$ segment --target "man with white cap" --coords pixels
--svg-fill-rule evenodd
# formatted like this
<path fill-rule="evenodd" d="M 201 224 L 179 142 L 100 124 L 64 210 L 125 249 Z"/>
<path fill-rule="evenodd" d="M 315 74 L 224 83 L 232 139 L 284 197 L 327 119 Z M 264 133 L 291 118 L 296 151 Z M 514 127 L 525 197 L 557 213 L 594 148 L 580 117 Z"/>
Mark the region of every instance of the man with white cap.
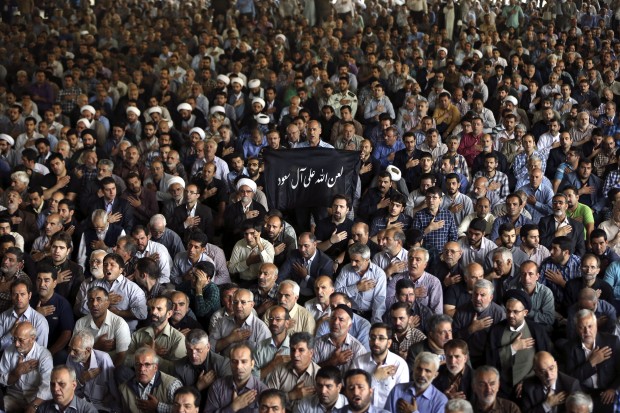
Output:
<path fill-rule="evenodd" d="M 91 123 L 85 127 L 92 129 L 96 132 L 96 137 L 97 143 L 101 148 L 105 144 L 107 133 L 104 125 L 99 121 L 95 119 L 96 112 L 95 108 L 91 105 L 87 105 L 89 104 L 80 107 L 80 112 L 83 117 Z"/>
<path fill-rule="evenodd" d="M 234 201 L 227 206 L 224 215 L 224 237 L 223 235 L 224 250 L 229 254 L 237 241 L 242 238 L 243 234 L 241 230 L 241 226 L 244 221 L 249 220 L 253 222 L 263 224 L 266 211 L 265 207 L 253 199 L 257 190 L 257 186 L 255 182 L 248 178 L 240 178 L 236 184 L 237 194 L 232 196 Z"/>
<path fill-rule="evenodd" d="M 235 77 L 230 80 L 231 86 L 231 92 L 228 98 L 228 103 L 234 107 L 236 114 L 236 118 L 239 120 L 243 119 L 246 109 L 246 97 L 243 91 L 244 83 L 243 79 L 239 77 Z"/>
<path fill-rule="evenodd" d="M 127 130 L 133 134 L 137 140 L 141 139 L 143 131 L 142 125 L 139 119 L 141 112 L 137 107 L 133 106 L 128 106 L 126 109 L 127 126 Z"/>
<path fill-rule="evenodd" d="M 168 180 L 167 192 L 170 194 L 171 198 L 163 202 L 163 206 L 161 211 L 164 216 L 168 217 L 172 217 L 173 212 L 175 208 L 183 204 L 185 200 L 185 188 L 186 182 L 180 177 L 174 176 Z"/>
<path fill-rule="evenodd" d="M 177 111 L 181 117 L 181 121 L 179 125 L 179 130 L 184 134 L 188 134 L 191 129 L 195 127 L 202 128 L 204 129 L 206 126 L 206 122 L 204 117 L 197 117 L 193 112 L 193 108 L 190 103 L 185 102 L 177 105 Z"/>
<path fill-rule="evenodd" d="M 16 166 L 18 161 L 16 151 L 12 148 L 15 142 L 11 136 L 7 134 L 0 134 L 0 159 L 6 161 L 8 165 L 12 168 Z"/>
<path fill-rule="evenodd" d="M 248 82 L 248 88 L 249 90 L 248 97 L 251 101 L 255 98 L 259 98 L 264 99 L 265 90 L 261 87 L 261 83 L 260 79 L 253 79 Z M 264 108 L 264 103 L 263 106 Z"/>
<path fill-rule="evenodd" d="M 261 124 L 269 125 L 270 119 L 268 115 L 262 115 L 266 118 L 258 118 L 261 116 L 262 112 L 265 107 L 265 100 L 260 97 L 255 97 L 251 99 L 251 105 L 250 110 L 246 110 L 245 118 L 243 120 L 240 125 L 242 127 L 246 126 L 250 123 L 251 119 L 255 119 Z"/>

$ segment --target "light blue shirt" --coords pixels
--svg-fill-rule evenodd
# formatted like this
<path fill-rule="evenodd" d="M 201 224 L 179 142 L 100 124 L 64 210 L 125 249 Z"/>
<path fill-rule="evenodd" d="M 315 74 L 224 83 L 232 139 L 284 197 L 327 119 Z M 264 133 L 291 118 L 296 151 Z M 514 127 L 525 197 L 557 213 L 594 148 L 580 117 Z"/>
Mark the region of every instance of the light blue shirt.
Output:
<path fill-rule="evenodd" d="M 0 350 L 6 350 L 13 342 L 12 329 L 17 321 L 22 322 L 27 321 L 31 323 L 37 332 L 37 343 L 47 349 L 49 332 L 49 326 L 46 318 L 31 307 L 29 306 L 21 316 L 16 315 L 13 306 L 0 314 Z"/>
<path fill-rule="evenodd" d="M 518 189 L 523 191 L 528 195 L 534 195 L 536 201 L 534 205 L 533 205 L 526 201 L 525 209 L 532 215 L 532 221 L 537 225 L 542 217 L 552 214 L 553 210 L 551 204 L 554 193 L 552 189 L 541 184 L 535 191 L 530 184 L 526 185 L 521 187 Z"/>
<path fill-rule="evenodd" d="M 111 284 L 103 279 L 94 281 L 92 285 L 104 288 L 109 293 L 119 294 L 122 298 L 120 302 L 113 306 L 122 311 L 127 310 L 131 311 L 135 318 L 134 320 L 126 320 L 131 332 L 135 331 L 139 320 L 145 320 L 148 313 L 145 293 L 137 284 L 121 275 Z"/>
<path fill-rule="evenodd" d="M 337 278 L 334 287 L 336 291 L 346 293 L 351 300 L 352 308 L 361 311 L 368 311 L 372 310 L 372 317 L 371 322 L 382 322 L 382 317 L 386 310 L 386 276 L 384 271 L 374 263 L 370 262 L 365 273 L 361 275 L 352 268 L 351 264 L 347 264 L 342 270 L 340 274 Z M 372 289 L 362 292 L 358 290 L 357 283 L 363 280 L 369 280 L 367 279 L 376 280 L 376 285 Z"/>
<path fill-rule="evenodd" d="M 116 410 L 120 409 L 120 396 L 114 375 L 114 365 L 108 353 L 92 349 L 88 366 L 84 364 L 73 361 L 70 356 L 67 360 L 67 365 L 74 368 L 76 372 L 76 375 L 79 379 L 85 371 L 92 369 L 99 368 L 100 372 L 96 377 L 82 384 L 78 379 L 78 386 L 75 391 L 77 396 L 85 399 L 94 405 L 98 410 L 103 411 Z"/>
<path fill-rule="evenodd" d="M 446 396 L 431 384 L 421 395 L 416 395 L 414 387 L 411 383 L 405 383 L 401 384 L 398 384 L 393 388 L 388 397 L 385 404 L 385 409 L 391 412 L 398 412 L 397 403 L 400 398 L 403 398 L 406 402 L 411 403 L 414 397 L 416 397 L 418 412 L 429 413 L 443 413 L 448 400 Z"/>

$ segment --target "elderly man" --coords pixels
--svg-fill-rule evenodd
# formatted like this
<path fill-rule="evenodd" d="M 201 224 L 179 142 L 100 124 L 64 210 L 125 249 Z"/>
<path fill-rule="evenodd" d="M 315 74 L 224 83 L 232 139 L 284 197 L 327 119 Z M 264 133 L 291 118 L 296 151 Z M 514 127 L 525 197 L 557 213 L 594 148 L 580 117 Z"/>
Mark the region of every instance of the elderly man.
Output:
<path fill-rule="evenodd" d="M 420 303 L 425 305 L 437 314 L 441 313 L 443 309 L 443 295 L 441 283 L 438 278 L 425 271 L 427 267 L 429 259 L 429 251 L 421 247 L 412 247 L 408 253 L 408 276 L 413 281 L 415 286 L 416 298 Z"/>
<path fill-rule="evenodd" d="M 492 326 L 498 323 L 506 317 L 505 310 L 493 301 L 494 288 L 492 283 L 487 280 L 483 279 L 478 281 L 474 284 L 471 301 L 457 308 L 454 318 L 453 327 L 455 336 L 466 340 L 470 346 L 470 357 L 473 365 L 481 365 L 484 360 L 484 350 L 488 339 L 488 335 Z"/>
<path fill-rule="evenodd" d="M 491 411 L 506 413 L 520 413 L 518 406 L 513 402 L 503 398 L 497 397 L 500 385 L 500 373 L 496 368 L 489 366 L 481 366 L 475 370 L 472 387 L 474 395 L 473 402 L 474 413 L 481 413 Z"/>
<path fill-rule="evenodd" d="M 410 369 L 412 370 L 415 359 L 417 355 L 423 352 L 430 352 L 437 355 L 442 362 L 445 361 L 444 346 L 447 342 L 453 339 L 452 330 L 452 324 L 453 320 L 450 316 L 443 314 L 433 314 L 426 322 L 428 329 L 424 331 L 427 336 L 425 339 L 412 345 L 407 353 L 406 358 Z M 414 325 L 418 322 L 414 317 Z"/>
<path fill-rule="evenodd" d="M 534 377 L 526 378 L 523 382 L 521 402 L 522 411 L 536 413 L 546 413 L 550 411 L 555 411 L 562 413 L 566 412 L 565 405 L 566 399 L 569 395 L 579 391 L 580 387 L 578 381 L 574 378 L 564 373 L 559 371 L 558 364 L 552 355 L 545 351 L 540 351 L 534 357 Z"/>
<path fill-rule="evenodd" d="M 322 321 L 327 320 L 331 314 L 330 299 L 331 294 L 335 292 L 333 281 L 329 276 L 324 275 L 318 277 L 315 282 L 314 290 L 316 297 L 306 302 L 304 306 L 314 318 L 318 327 Z"/>
<path fill-rule="evenodd" d="M 588 395 L 580 391 L 570 394 L 566 400 L 566 413 L 592 413 L 594 408 L 594 404 L 592 398 Z"/>
<path fill-rule="evenodd" d="M 256 314 L 262 317 L 270 307 L 274 306 L 278 301 L 279 284 L 277 283 L 278 277 L 278 267 L 272 263 L 263 263 L 260 267 L 257 282 L 257 287 L 250 289 L 254 295 L 255 307 Z"/>
<path fill-rule="evenodd" d="M 199 329 L 194 329 L 188 333 L 185 340 L 185 344 L 187 356 L 175 362 L 174 375 L 186 386 L 194 386 L 201 392 L 205 392 L 217 378 L 223 377 L 231 374 L 230 360 L 212 351 L 207 333 L 203 330 Z"/>
<path fill-rule="evenodd" d="M 395 286 L 398 281 L 407 276 L 408 264 L 408 251 L 403 246 L 406 240 L 405 232 L 397 228 L 389 228 L 385 233 L 383 240 L 384 244 L 383 251 L 373 256 L 372 263 L 376 265 L 384 271 L 387 278 L 386 297 L 386 307 L 389 307 L 395 300 Z"/>
<path fill-rule="evenodd" d="M 439 358 L 434 354 L 427 352 L 422 352 L 416 357 L 412 374 L 413 378 L 412 383 L 404 383 L 395 385 L 388 397 L 385 404 L 385 408 L 391 412 L 411 412 L 420 411 L 432 413 L 438 413 L 443 412 L 448 399 L 442 392 L 432 385 L 433 380 L 437 377 L 438 371 L 440 364 Z"/>
<path fill-rule="evenodd" d="M 506 309 L 506 318 L 492 327 L 489 334 L 488 344 L 486 348 L 486 364 L 496 367 L 501 372 L 500 381 L 500 394 L 506 398 L 513 399 L 517 397 L 517 390 L 522 384 L 523 379 L 530 375 L 533 367 L 533 355 L 539 351 L 548 351 L 551 347 L 551 342 L 544 328 L 536 323 L 525 318 L 531 309 L 531 300 L 529 294 L 522 290 L 513 289 L 506 292 L 503 298 L 503 302 Z"/>
<path fill-rule="evenodd" d="M 375 264 L 370 262 L 370 250 L 368 246 L 360 244 L 353 244 L 348 250 L 351 262 L 344 267 L 336 280 L 335 287 L 336 291 L 344 292 L 352 298 L 353 306 L 354 311 L 360 315 L 375 322 L 380 322 L 385 312 L 386 290 L 386 277 L 384 271 Z"/>
<path fill-rule="evenodd" d="M 343 372 L 349 369 L 354 358 L 362 356 L 366 351 L 362 344 L 349 333 L 352 325 L 353 313 L 352 309 L 348 306 L 344 304 L 339 304 L 332 309 L 329 323 L 330 329 L 328 333 L 320 337 L 317 341 L 314 350 L 313 360 L 321 366 L 334 366 L 339 368 Z"/>
<path fill-rule="evenodd" d="M 119 386 L 119 390 L 121 397 L 122 406 L 124 411 L 170 411 L 176 390 L 182 386 L 181 382 L 177 379 L 165 373 L 159 372 L 159 358 L 153 348 L 147 347 L 141 347 L 136 352 L 134 356 L 135 376 Z"/>
<path fill-rule="evenodd" d="M 409 368 L 402 358 L 389 350 L 391 345 L 392 329 L 386 324 L 380 323 L 376 323 L 372 325 L 370 333 L 370 341 L 371 351 L 354 360 L 351 367 L 365 370 L 373 374 L 372 382 L 372 386 L 375 390 L 373 404 L 376 407 L 380 408 L 385 405 L 385 402 L 390 392 L 395 385 L 409 382 Z"/>
<path fill-rule="evenodd" d="M 175 361 L 185 357 L 185 336 L 180 332 L 172 327 L 168 321 L 172 315 L 172 301 L 166 297 L 158 297 L 150 300 L 148 305 L 149 307 L 150 326 L 139 329 L 132 334 L 131 342 L 127 352 L 126 362 L 133 360 L 133 355 L 140 347 L 151 346 L 160 354 L 159 363 L 159 370 L 168 374 L 173 374 Z"/>
<path fill-rule="evenodd" d="M 311 334 L 304 332 L 297 332 L 290 336 L 290 361 L 279 365 L 270 373 L 265 382 L 267 387 L 280 390 L 287 393 L 289 404 L 291 407 L 296 406 L 299 400 L 313 393 L 315 389 L 315 378 L 316 374 L 320 368 L 313 360 L 315 338 Z"/>
<path fill-rule="evenodd" d="M 582 257 L 581 264 L 581 276 L 570 280 L 566 284 L 564 289 L 565 293 L 565 301 L 567 308 L 578 301 L 580 291 L 585 288 L 590 288 L 596 291 L 602 301 L 604 300 L 613 305 L 614 301 L 613 288 L 599 276 L 601 270 L 599 257 L 591 253 L 587 253 Z"/>
<path fill-rule="evenodd" d="M 306 332 L 310 334 L 314 334 L 316 327 L 316 323 L 314 318 L 310 312 L 300 305 L 298 304 L 299 294 L 299 285 L 295 282 L 290 280 L 286 280 L 281 282 L 278 288 L 278 304 L 286 309 L 288 312 L 292 321 L 288 329 L 288 333 L 292 334 L 296 332 Z M 271 311 L 267 310 L 262 319 L 267 323 L 271 315 Z"/>
<path fill-rule="evenodd" d="M 114 246 L 119 238 L 126 235 L 125 230 L 118 224 L 110 222 L 108 213 L 102 209 L 96 209 L 91 215 L 90 223 L 84 231 L 80 240 L 77 262 L 82 268 L 86 269 L 86 260 L 94 250 L 99 249 L 108 250 Z"/>
<path fill-rule="evenodd" d="M 371 323 L 367 320 L 357 314 L 353 313 L 352 323 L 349 334 L 359 341 L 364 347 L 366 351 L 370 351 L 369 340 L 368 340 Z M 329 305 L 332 310 L 337 306 L 341 304 L 349 307 L 353 307 L 350 298 L 345 293 L 335 292 L 329 296 Z M 317 327 L 316 336 L 321 337 L 330 332 L 331 313 L 330 311 L 330 316 L 326 317 Z"/>
<path fill-rule="evenodd" d="M 163 245 L 166 249 L 171 257 L 175 257 L 177 253 L 185 251 L 185 247 L 180 236 L 170 229 L 166 227 L 167 223 L 166 218 L 161 214 L 155 214 L 150 218 L 148 226 L 151 237 L 151 241 L 153 241 Z"/>
<path fill-rule="evenodd" d="M 620 367 L 620 340 L 616 336 L 604 333 L 598 331 L 597 318 L 592 310 L 582 309 L 575 316 L 578 338 L 570 342 L 567 351 L 566 373 L 577 379 L 584 390 L 592 396 L 596 410 L 600 412 L 613 412 L 615 397 L 615 390 L 619 381 Z"/>
<path fill-rule="evenodd" d="M 231 370 L 233 374 L 218 378 L 209 389 L 206 406 L 204 413 L 212 413 L 227 410 L 235 412 L 246 413 L 255 412 L 258 408 L 258 397 L 263 391 L 267 390 L 267 386 L 252 375 L 252 370 L 255 364 L 252 358 L 252 351 L 250 346 L 246 343 L 235 343 L 230 350 Z"/>
<path fill-rule="evenodd" d="M 597 318 L 598 331 L 603 333 L 614 334 L 616 330 L 617 320 L 616 310 L 613 305 L 603 300 L 599 299 L 597 291 L 587 287 L 579 291 L 578 301 L 572 305 L 567 310 L 567 338 L 571 340 L 577 337 L 575 314 L 583 309 L 587 309 L 593 311 Z"/>
<path fill-rule="evenodd" d="M 539 282 L 539 266 L 534 262 L 529 260 L 520 265 L 519 271 L 519 279 L 514 287 L 527 293 L 531 301 L 531 309 L 527 315 L 527 319 L 541 325 L 546 328 L 549 332 L 555 321 L 555 302 L 553 294 L 549 288 Z"/>
<path fill-rule="evenodd" d="M 243 178 L 238 181 L 236 186 L 237 192 L 236 197 L 237 201 L 228 205 L 224 213 L 224 232 L 225 236 L 223 240 L 225 253 L 230 254 L 236 242 L 243 237 L 242 225 L 244 221 L 249 220 L 254 223 L 261 224 L 264 222 L 264 217 L 266 213 L 265 207 L 261 204 L 253 199 L 257 190 L 257 186 L 255 182 L 248 178 Z"/>
<path fill-rule="evenodd" d="M 246 340 L 254 346 L 260 341 L 269 337 L 270 333 L 268 327 L 252 312 L 254 305 L 253 294 L 248 289 L 239 289 L 234 293 L 233 300 L 233 317 L 224 317 L 214 330 L 210 332 L 212 345 L 217 353 L 224 354 L 228 354 L 228 349 L 232 344 L 241 342 Z"/>
<path fill-rule="evenodd" d="M 98 411 L 91 401 L 84 400 L 76 395 L 76 389 L 78 385 L 78 378 L 76 372 L 72 367 L 65 365 L 59 365 L 54 367 L 51 373 L 50 387 L 52 395 L 52 399 L 42 403 L 37 410 L 38 412 L 53 413 L 60 411 L 75 411 L 81 413 L 97 413 Z"/>
<path fill-rule="evenodd" d="M 190 301 L 189 297 L 185 292 L 176 291 L 171 293 L 169 297 L 172 302 L 173 312 L 169 320 L 170 325 L 181 332 L 185 336 L 193 329 L 202 328 L 202 325 L 196 320 L 195 315 L 190 313 Z"/>
<path fill-rule="evenodd" d="M 37 330 L 30 322 L 25 321 L 18 324 L 14 331 L 13 339 L 14 343 L 5 350 L 0 361 L 0 383 L 7 387 L 4 398 L 4 410 L 8 413 L 35 413 L 42 402 L 51 398 L 50 387 L 50 377 L 53 364 L 51 355 L 47 349 L 36 342 Z"/>
<path fill-rule="evenodd" d="M 80 330 L 75 333 L 68 346 L 69 354 L 67 361 L 67 366 L 73 369 L 77 378 L 77 387 L 74 392 L 80 397 L 87 399 L 99 410 L 108 411 L 120 408 L 120 398 L 114 373 L 115 369 L 112 360 L 107 352 L 94 349 L 94 336 L 86 330 Z"/>
<path fill-rule="evenodd" d="M 31 282 L 30 276 L 23 271 L 25 262 L 24 257 L 24 253 L 19 247 L 11 246 L 4 251 L 1 261 L 2 265 L 0 267 L 0 275 L 4 281 L 0 285 L 2 286 L 1 290 L 7 290 L 5 291 L 0 291 L 0 311 L 5 311 L 11 307 L 12 303 L 12 298 L 10 290 L 11 283 L 19 279 Z"/>
<path fill-rule="evenodd" d="M 325 275 L 332 276 L 334 272 L 334 263 L 330 257 L 318 248 L 318 242 L 313 233 L 305 232 L 299 236 L 298 248 L 290 253 L 287 259 L 280 268 L 279 275 L 279 280 L 291 279 L 297 282 L 300 286 L 300 295 L 305 298 L 310 298 L 313 294 L 312 288 L 317 277 L 321 275 Z"/>
<path fill-rule="evenodd" d="M 484 278 L 484 268 L 479 264 L 474 262 L 468 265 L 463 272 L 463 276 L 458 275 L 458 282 L 452 284 L 445 290 L 444 297 L 444 305 L 443 309 L 445 314 L 452 316 L 454 316 L 457 308 L 471 301 L 474 285 L 477 281 Z"/>
<path fill-rule="evenodd" d="M 126 352 L 131 341 L 130 328 L 126 321 L 121 317 L 109 310 L 110 302 L 109 294 L 107 290 L 101 287 L 94 286 L 88 290 L 87 294 L 86 305 L 88 310 L 87 315 L 77 320 L 74 329 L 74 335 L 81 331 L 87 331 L 95 337 L 95 342 L 93 346 L 96 350 L 105 351 L 113 360 L 115 366 L 121 366 L 125 358 Z"/>

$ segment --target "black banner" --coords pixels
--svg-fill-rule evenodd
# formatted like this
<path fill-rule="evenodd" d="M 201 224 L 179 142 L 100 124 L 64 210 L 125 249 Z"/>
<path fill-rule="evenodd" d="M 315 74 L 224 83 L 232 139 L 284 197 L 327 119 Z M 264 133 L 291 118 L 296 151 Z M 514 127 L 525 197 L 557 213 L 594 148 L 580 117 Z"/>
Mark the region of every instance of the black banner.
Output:
<path fill-rule="evenodd" d="M 323 207 L 330 206 L 332 196 L 336 194 L 345 194 L 352 199 L 355 193 L 360 165 L 360 153 L 356 151 L 348 151 L 323 148 L 299 148 L 301 149 L 271 150 L 263 151 L 264 166 L 265 190 L 269 207 L 282 210 L 300 207 Z"/>

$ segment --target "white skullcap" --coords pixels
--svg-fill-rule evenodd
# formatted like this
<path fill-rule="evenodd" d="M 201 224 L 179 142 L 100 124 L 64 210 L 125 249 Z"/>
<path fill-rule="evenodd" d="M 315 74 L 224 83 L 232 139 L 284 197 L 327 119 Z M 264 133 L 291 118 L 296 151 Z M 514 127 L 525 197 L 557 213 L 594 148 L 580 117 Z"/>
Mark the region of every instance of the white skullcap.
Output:
<path fill-rule="evenodd" d="M 516 106 L 518 103 L 517 99 L 513 96 L 509 96 L 504 99 L 504 103 L 510 102 L 514 105 Z"/>
<path fill-rule="evenodd" d="M 154 113 L 157 113 L 162 114 L 162 110 L 161 107 L 157 106 L 155 106 L 150 108 L 145 111 L 146 114 L 150 115 Z"/>
<path fill-rule="evenodd" d="M 196 133 L 200 136 L 202 140 L 204 140 L 206 135 L 203 129 L 198 127 L 193 127 L 189 132 L 190 137 L 191 135 L 191 134 L 195 132 Z"/>
<path fill-rule="evenodd" d="M 244 82 L 243 79 L 239 78 L 240 77 L 236 77 L 230 80 L 231 83 L 236 83 L 242 86 L 242 87 L 244 86 Z"/>
<path fill-rule="evenodd" d="M 14 143 L 14 139 L 9 135 L 5 134 L 0 134 L 0 140 L 5 141 L 11 146 L 13 146 L 15 142 Z"/>
<path fill-rule="evenodd" d="M 180 184 L 184 189 L 185 187 L 185 182 L 181 177 L 175 176 L 168 181 L 168 185 L 166 189 L 168 191 L 172 185 L 176 183 Z"/>
<path fill-rule="evenodd" d="M 265 125 L 269 124 L 270 119 L 268 115 L 263 114 L 259 114 L 255 116 L 255 118 L 259 124 Z"/>
<path fill-rule="evenodd" d="M 87 111 L 88 111 L 94 115 L 96 112 L 95 108 L 91 105 L 85 105 L 80 108 L 80 113 L 81 113 L 86 110 Z"/>
<path fill-rule="evenodd" d="M 129 113 L 133 113 L 137 116 L 139 117 L 141 113 L 139 109 L 138 108 L 133 106 L 129 106 L 126 110 L 127 115 Z"/>
<path fill-rule="evenodd" d="M 252 180 L 248 178 L 242 178 L 237 182 L 236 189 L 238 190 L 243 186 L 247 186 L 255 193 L 257 189 L 257 187 L 256 183 Z"/>
<path fill-rule="evenodd" d="M 440 47 L 438 50 L 438 54 L 441 50 L 442 51 L 447 55 L 448 54 L 448 50 L 444 47 Z"/>
<path fill-rule="evenodd" d="M 217 105 L 210 108 L 210 114 L 220 113 L 225 114 L 225 108 L 222 106 Z"/>
<path fill-rule="evenodd" d="M 218 75 L 216 79 L 220 81 L 221 81 L 227 85 L 229 85 L 231 80 L 230 79 L 228 76 L 224 75 Z"/>
<path fill-rule="evenodd" d="M 391 165 L 389 165 L 386 169 L 386 171 L 390 174 L 392 181 L 397 182 L 401 180 L 402 174 L 400 170 L 400 169 L 395 166 Z"/>
<path fill-rule="evenodd" d="M 177 111 L 179 112 L 182 110 L 187 110 L 191 112 L 192 110 L 192 108 L 190 104 L 188 103 L 182 103 L 177 106 Z"/>
<path fill-rule="evenodd" d="M 248 86 L 250 89 L 259 88 L 261 83 L 259 79 L 253 79 L 248 82 Z"/>
<path fill-rule="evenodd" d="M 76 124 L 78 123 L 82 123 L 87 127 L 85 128 L 90 128 L 91 124 L 91 123 L 88 119 L 84 118 L 82 118 L 78 120 Z"/>
<path fill-rule="evenodd" d="M 286 42 L 287 39 L 285 35 L 280 33 L 281 34 L 276 35 L 275 38 L 276 40 L 279 39 L 283 41 L 284 42 Z"/>
<path fill-rule="evenodd" d="M 255 97 L 252 101 L 252 104 L 257 103 L 262 104 L 260 105 L 264 108 L 265 107 L 265 103 L 264 99 L 263 99 L 259 97 Z"/>
<path fill-rule="evenodd" d="M 478 50 L 474 50 L 473 53 L 474 54 L 475 54 L 480 58 L 484 57 L 483 56 L 482 52 Z"/>

